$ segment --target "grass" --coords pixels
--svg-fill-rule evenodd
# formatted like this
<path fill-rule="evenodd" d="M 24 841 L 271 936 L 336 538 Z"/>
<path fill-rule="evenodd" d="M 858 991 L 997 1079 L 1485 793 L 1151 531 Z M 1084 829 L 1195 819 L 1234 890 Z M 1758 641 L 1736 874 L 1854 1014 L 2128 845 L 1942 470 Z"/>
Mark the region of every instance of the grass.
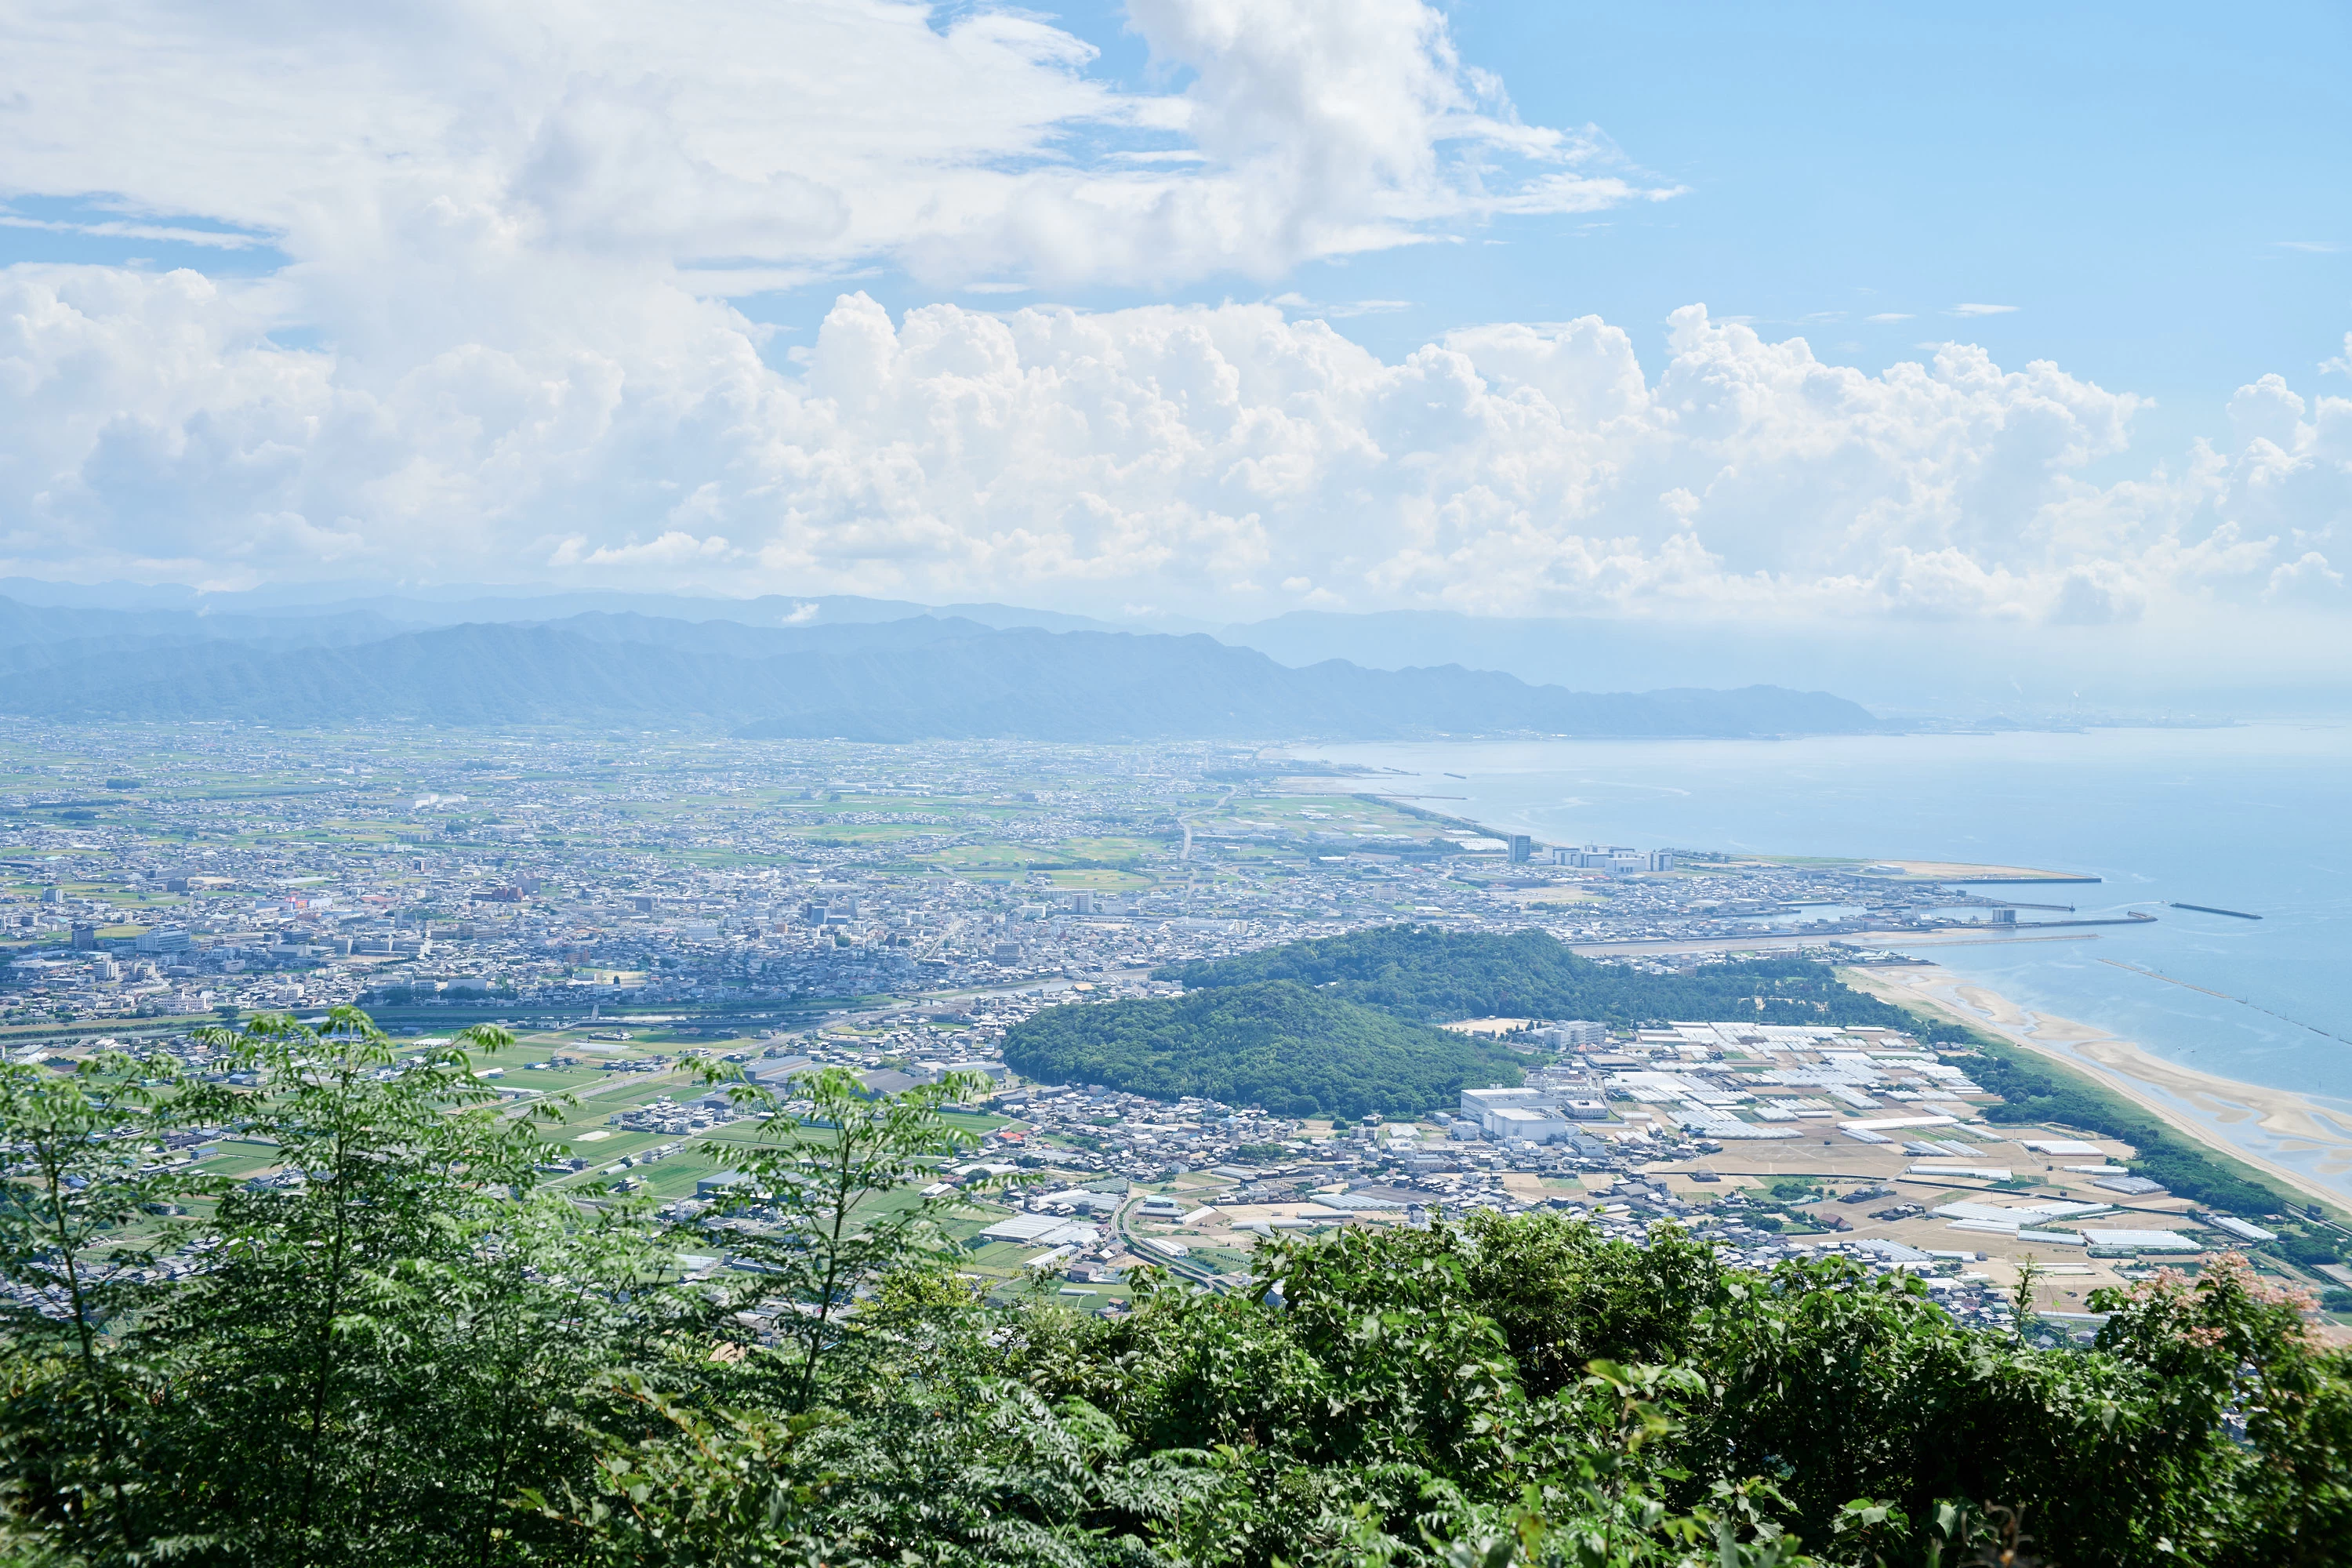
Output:
<path fill-rule="evenodd" d="M 199 1168 L 208 1173 L 236 1179 L 247 1178 L 278 1163 L 279 1152 L 274 1145 L 256 1144 L 226 1140 L 220 1146 L 221 1153 L 200 1163 Z"/>

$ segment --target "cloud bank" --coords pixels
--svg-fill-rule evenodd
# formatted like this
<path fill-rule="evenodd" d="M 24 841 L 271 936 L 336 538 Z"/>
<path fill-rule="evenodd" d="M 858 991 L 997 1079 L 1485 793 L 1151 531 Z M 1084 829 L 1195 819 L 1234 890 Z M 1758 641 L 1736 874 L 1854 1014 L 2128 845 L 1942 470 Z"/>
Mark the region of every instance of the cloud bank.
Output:
<path fill-rule="evenodd" d="M 2342 607 L 2337 526 L 2352 504 L 2352 399 L 2305 397 L 2272 375 L 2236 395 L 2229 439 L 2139 478 L 2095 484 L 2084 471 L 2126 450 L 2135 402 L 2040 363 L 2008 372 L 1964 343 L 1871 376 L 1689 307 L 1675 315 L 1664 374 L 1645 379 L 1627 332 L 1597 320 L 1462 331 L 1395 363 L 1269 305 L 985 312 L 940 304 L 892 317 L 861 293 L 839 300 L 802 365 L 781 372 L 761 359 L 752 328 L 725 306 L 658 288 L 574 341 L 455 342 L 407 367 L 271 342 L 265 285 L 231 289 L 187 272 L 17 268 L 0 277 L 0 506 L 16 521 L 0 542 L 15 570 L 237 582 L 258 574 L 625 583 L 715 590 L 999 596 L 1089 606 L 1140 602 L 1195 615 L 1430 605 L 1512 616 L 1580 611 L 1849 614 L 2081 625 L 2126 622 L 2200 605 Z"/>
<path fill-rule="evenodd" d="M 182 234 L 285 259 L 255 278 L 33 264 L 0 269 L 0 570 L 238 584 L 301 575 L 973 598 L 1244 618 L 1299 607 L 1800 618 L 1836 614 L 1945 623 L 2068 626 L 2343 618 L 2352 500 L 2352 403 L 2266 377 L 2235 395 L 2227 430 L 2170 462 L 2132 452 L 2134 399 L 2041 362 L 2009 370 L 1964 342 L 1871 376 L 1690 307 L 1673 317 L 1663 373 L 1645 376 L 1627 331 L 1595 319 L 1463 330 L 1392 363 L 1279 305 L 886 311 L 855 287 L 857 269 L 885 265 L 947 284 L 1138 286 L 1281 275 L 1302 261 L 1464 234 L 1495 215 L 1664 199 L 1591 132 L 1524 126 L 1420 0 L 1137 0 L 1130 12 L 1165 85 L 1129 91 L 1093 78 L 1089 47 L 1027 13 L 816 0 L 793 6 L 392 5 L 352 15 L 152 5 L 98 22 L 74 7 L 21 7 L 7 51 L 0 183 L 73 205 L 25 222 Z M 730 302 L 750 290 L 847 279 L 815 340 L 790 355 Z"/>

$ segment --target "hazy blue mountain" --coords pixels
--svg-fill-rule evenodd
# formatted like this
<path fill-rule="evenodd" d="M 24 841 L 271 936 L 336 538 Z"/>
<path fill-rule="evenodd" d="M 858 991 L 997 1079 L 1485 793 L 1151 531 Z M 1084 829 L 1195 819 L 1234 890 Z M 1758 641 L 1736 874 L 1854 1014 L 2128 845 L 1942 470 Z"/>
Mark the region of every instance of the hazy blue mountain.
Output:
<path fill-rule="evenodd" d="M 1531 682 L 1597 687 L 1714 685 L 1734 676 L 1778 683 L 1830 684 L 1853 690 L 1853 679 L 1882 679 L 1885 649 L 1864 629 L 1811 624 L 1798 631 L 1597 616 L 1521 618 L 1470 616 L 1450 611 L 1402 610 L 1363 613 L 1298 611 L 1259 622 L 1227 625 L 1215 634 L 1225 642 L 1255 648 L 1286 664 L 1302 667 L 1333 658 L 1387 669 L 1455 664 L 1510 673 Z"/>
<path fill-rule="evenodd" d="M 992 629 L 1031 626 L 1051 630 L 1127 629 L 1087 616 L 991 603 L 933 605 L 852 595 L 765 595 L 746 599 L 612 591 L 541 593 L 513 587 L 465 585 L 387 592 L 380 584 L 276 584 L 243 591 L 206 592 L 175 584 L 78 584 L 0 577 L 0 595 L 20 607 L 40 612 L 173 614 L 211 619 L 240 630 L 221 635 L 255 635 L 253 624 L 284 626 L 289 623 L 360 618 L 390 631 L 471 623 L 542 623 L 590 613 L 630 614 L 698 623 L 726 622 L 773 627 L 889 622 L 922 616 L 968 620 Z"/>
<path fill-rule="evenodd" d="M 1174 617 L 1118 621 L 992 602 L 939 605 L 855 595 L 771 595 L 744 599 L 610 591 L 543 593 L 527 586 L 281 584 L 227 593 L 123 583 L 77 584 L 0 577 L 0 679 L 70 661 L 68 655 L 15 650 L 90 639 L 125 654 L 226 639 L 285 648 L 373 641 L 398 633 L 478 623 L 539 626 L 596 614 L 776 630 L 958 620 L 990 628 L 1210 635 L 1300 669 L 1336 658 L 1375 671 L 1462 667 L 1579 690 L 1643 691 L 1758 685 L 1839 691 L 1885 713 L 1953 720 L 2003 710 L 2030 725 L 2336 713 L 2351 697 L 2337 666 L 2319 660 L 2302 681 L 2251 683 L 2221 649 L 2208 680 L 2148 687 L 2148 627 L 2016 623 L 1921 624 L 1902 629 L 1870 616 L 1763 622 L 1594 616 L 1512 618 L 1434 610 L 1294 612 L 1258 622 L 1214 626 Z"/>
<path fill-rule="evenodd" d="M 363 613 L 306 619 L 237 614 L 215 614 L 167 609 L 137 610 L 37 605 L 0 597 L 0 669 L 35 668 L 108 653 L 126 654 L 201 643 L 235 642 L 280 649 L 375 640 L 405 629 L 393 622 Z"/>
<path fill-rule="evenodd" d="M 1785 619 L 1586 616 L 1511 618 L 1430 609 L 1358 613 L 1304 611 L 1217 628 L 1218 637 L 1300 668 L 1334 658 L 1381 670 L 1448 665 L 1505 672 L 1532 683 L 1604 690 L 1758 683 L 1840 691 L 1886 713 L 1958 718 L 2007 710 L 2031 724 L 2116 722 L 2124 718 L 2341 713 L 2352 694 L 2340 661 L 2315 660 L 2301 682 L 2251 679 L 2224 647 L 2205 677 L 2150 679 L 2170 656 L 2150 643 L 2153 626 L 1991 621 L 1893 623 L 1866 616 Z"/>
<path fill-rule="evenodd" d="M 387 597 L 357 599 L 351 605 L 410 626 L 445 626 L 469 623 L 547 623 L 586 614 L 629 615 L 703 625 L 731 624 L 770 628 L 794 628 L 898 622 L 920 617 L 965 620 L 990 629 L 1029 626 L 1050 630 L 1117 629 L 1108 623 L 1080 616 L 989 603 L 936 605 L 850 595 L 765 595 L 743 600 L 669 595 L 599 592 L 536 595 L 489 593 L 469 597 Z"/>
<path fill-rule="evenodd" d="M 1879 727 L 1864 709 L 1833 696 L 1767 688 L 1591 695 L 1457 667 L 1381 671 L 1332 659 L 1299 670 L 1206 637 L 989 628 L 970 619 L 937 616 L 770 627 L 598 612 L 537 625 L 472 624 L 401 632 L 353 644 L 282 647 L 249 640 L 192 641 L 174 625 L 167 648 L 100 637 L 39 648 L 37 666 L 0 668 L 0 711 L 61 719 L 237 719 L 301 726 L 400 719 L 462 725 L 583 721 L 705 725 L 755 738 L 835 737 L 870 741 L 1015 737 L 1061 741 L 1265 737 L 1339 739 L 1507 732 L 1645 736 L 1859 732 Z"/>
<path fill-rule="evenodd" d="M 946 640 L 989 636 L 995 628 L 976 620 L 924 613 L 893 620 L 837 622 L 782 626 L 752 626 L 729 620 L 689 622 L 626 612 L 593 612 L 546 624 L 549 628 L 602 642 L 642 644 L 694 655 L 754 659 L 810 651 L 847 652 L 873 648 L 909 648 Z"/>

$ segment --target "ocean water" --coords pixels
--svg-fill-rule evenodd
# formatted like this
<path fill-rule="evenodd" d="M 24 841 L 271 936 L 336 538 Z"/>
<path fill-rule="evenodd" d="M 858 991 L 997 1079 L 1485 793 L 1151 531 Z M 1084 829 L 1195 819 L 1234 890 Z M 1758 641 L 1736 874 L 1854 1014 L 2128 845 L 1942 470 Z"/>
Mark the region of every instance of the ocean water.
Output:
<path fill-rule="evenodd" d="M 2195 730 L 1809 738 L 1783 741 L 1444 742 L 1315 746 L 1311 755 L 1403 772 L 1379 788 L 1464 798 L 1425 805 L 1545 840 L 2027 867 L 2100 878 L 2098 884 L 1983 889 L 2000 896 L 2074 905 L 2083 918 L 2148 910 L 2156 922 L 2093 929 L 2097 941 L 1935 947 L 1920 952 L 2031 1007 L 2095 1025 L 2186 1068 L 2298 1093 L 2352 1114 L 2352 728 L 2276 725 Z M 2261 914 L 2259 922 L 2168 908 L 2172 900 Z M 2287 1158 L 2265 1138 L 2231 1133 L 2273 1158 Z M 2022 910 L 2021 920 L 2066 918 Z"/>

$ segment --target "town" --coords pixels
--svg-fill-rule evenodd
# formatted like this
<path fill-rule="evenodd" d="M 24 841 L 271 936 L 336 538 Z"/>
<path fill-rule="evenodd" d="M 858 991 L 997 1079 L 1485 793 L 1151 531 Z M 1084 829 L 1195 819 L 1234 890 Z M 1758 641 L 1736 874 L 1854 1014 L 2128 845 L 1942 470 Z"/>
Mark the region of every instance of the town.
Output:
<path fill-rule="evenodd" d="M 1404 919 L 1473 930 L 1541 927 L 1573 943 L 1663 944 L 2014 924 L 2017 906 L 1885 868 L 1793 866 L 1694 850 L 1534 846 L 1376 794 L 1379 784 L 1221 747 L 865 746 L 776 742 L 454 738 L 442 746 L 359 732 L 295 748 L 264 731 L 211 727 L 161 750 L 136 731 L 57 731 L 20 725 L 0 731 L 1 951 L 9 961 L 0 1025 L 75 1026 L 362 1003 L 389 1018 L 423 1007 L 536 1020 L 648 1005 L 782 1016 L 821 1002 L 1129 977 L 1159 965 Z"/>
<path fill-rule="evenodd" d="M 1696 847 L 1541 845 L 1379 793 L 1380 779 L 1236 747 L 863 746 L 569 735 L 289 738 L 226 728 L 173 735 L 21 728 L 5 736 L 5 1043 L 13 1060 L 59 1065 L 118 1044 L 213 1070 L 203 1026 L 356 1002 L 398 1035 L 425 1045 L 472 1021 L 512 1027 L 518 1053 L 481 1069 L 485 1093 L 517 1106 L 560 1105 L 550 1182 L 583 1197 L 646 1193 L 687 1224 L 724 1194 L 726 1141 L 752 1133 L 732 1079 L 793 1100 L 796 1074 L 839 1066 L 877 1094 L 947 1079 L 979 1086 L 957 1113 L 979 1146 L 941 1180 L 973 1188 L 951 1222 L 975 1277 L 1011 1285 L 1045 1273 L 1072 1299 L 1118 1310 L 1130 1271 L 1148 1263 L 1216 1289 L 1244 1281 L 1259 1241 L 1295 1233 L 1547 1208 L 1633 1239 L 1672 1220 L 1747 1265 L 1842 1254 L 1872 1272 L 1915 1271 L 1962 1318 L 2004 1322 L 2021 1265 L 2082 1293 L 2239 1234 L 2116 1164 L 2124 1146 L 1990 1127 L 1965 1063 L 1897 1035 L 1698 1021 L 1627 1032 L 1574 1020 L 1463 1020 L 1526 1056 L 1523 1088 L 1474 1090 L 1423 1120 L 1338 1124 L 1196 1099 L 1161 1102 L 1094 1085 L 1024 1083 L 1003 1062 L 1004 1034 L 1042 1008 L 1179 994 L 1161 966 L 1398 921 L 1497 932 L 1537 927 L 1613 962 L 1660 972 L 1716 962 L 1729 937 L 1861 964 L 1888 955 L 1840 936 L 2013 927 L 2020 905 L 1949 887 L 1899 866 L 1786 864 Z M 254 1182 L 280 1179 L 270 1152 L 223 1131 L 167 1154 Z"/>

